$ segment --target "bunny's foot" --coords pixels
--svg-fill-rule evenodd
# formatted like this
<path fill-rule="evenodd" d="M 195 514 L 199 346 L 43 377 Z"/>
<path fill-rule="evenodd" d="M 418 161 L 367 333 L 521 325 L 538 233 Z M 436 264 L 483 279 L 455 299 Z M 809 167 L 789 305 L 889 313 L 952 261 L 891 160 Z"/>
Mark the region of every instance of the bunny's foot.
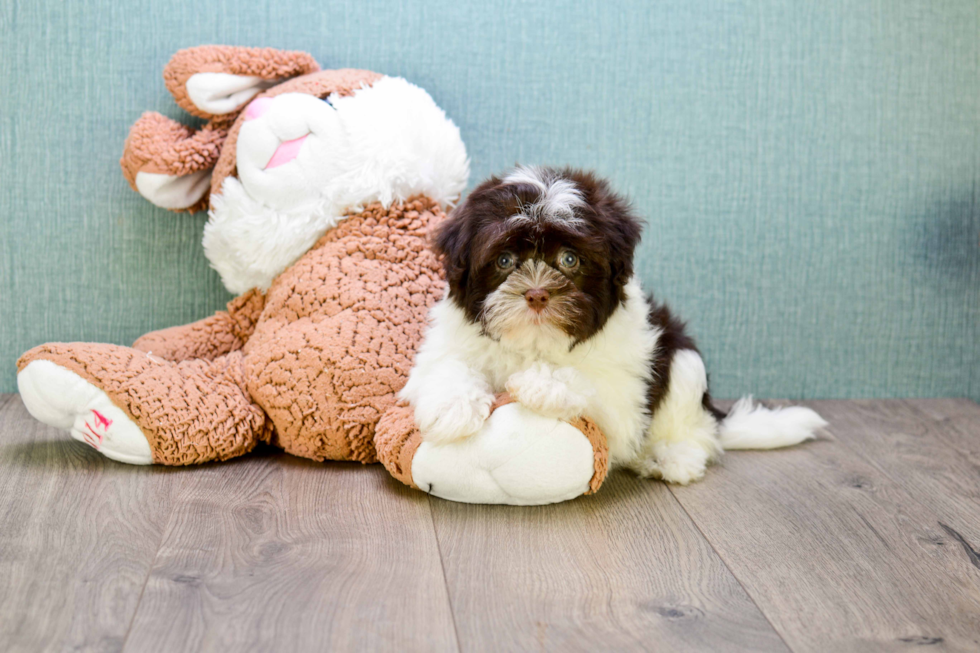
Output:
<path fill-rule="evenodd" d="M 586 418 L 568 422 L 540 415 L 505 397 L 498 399 L 495 408 L 481 430 L 468 438 L 443 444 L 422 441 L 414 422 L 412 407 L 403 404 L 388 410 L 378 425 L 375 438 L 379 459 L 397 480 L 442 498 L 467 503 L 534 505 L 556 503 L 596 491 L 608 471 L 608 453 L 605 438 L 596 426 Z"/>
<path fill-rule="evenodd" d="M 114 405 L 104 391 L 83 379 L 75 373 L 48 360 L 39 359 L 31 362 L 18 375 L 18 388 L 27 409 L 38 421 L 69 431 L 73 438 L 91 446 L 110 459 L 129 464 L 145 465 L 154 462 L 149 443 L 141 430 L 124 411 Z"/>

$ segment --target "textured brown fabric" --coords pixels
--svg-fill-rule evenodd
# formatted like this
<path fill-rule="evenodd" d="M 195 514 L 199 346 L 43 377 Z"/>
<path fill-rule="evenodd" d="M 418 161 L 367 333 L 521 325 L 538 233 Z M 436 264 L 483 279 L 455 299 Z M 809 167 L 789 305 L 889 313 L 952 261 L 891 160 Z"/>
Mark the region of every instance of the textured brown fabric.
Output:
<path fill-rule="evenodd" d="M 421 436 L 415 424 L 413 410 L 406 402 L 400 401 L 385 412 L 376 427 L 375 442 L 378 459 L 393 477 L 405 484 L 417 489 L 412 477 L 412 460 L 421 442 Z M 596 493 L 609 472 L 608 447 L 605 436 L 594 422 L 587 418 L 580 418 L 569 424 L 581 430 L 592 446 L 594 455 L 594 471 L 586 495 Z M 515 402 L 511 395 L 507 392 L 496 395 L 490 414 L 499 407 Z"/>
<path fill-rule="evenodd" d="M 594 473 L 589 488 L 584 494 L 592 494 L 597 491 L 606 477 L 609 470 L 608 447 L 607 440 L 597 425 L 590 419 L 583 417 L 570 423 L 584 433 L 592 445 L 594 454 Z"/>
<path fill-rule="evenodd" d="M 141 429 L 149 442 L 154 462 L 167 465 L 186 465 L 237 457 L 253 449 L 259 440 L 271 440 L 271 427 L 260 407 L 250 401 L 245 392 L 244 366 L 242 352 L 234 352 L 213 361 L 195 360 L 173 363 L 134 349 L 108 344 L 73 343 L 53 343 L 34 348 L 19 359 L 17 368 L 22 369 L 35 360 L 48 360 L 75 373 L 103 390 L 114 404 L 127 413 Z"/>
<path fill-rule="evenodd" d="M 210 119 L 216 116 L 203 111 L 191 102 L 186 92 L 186 83 L 193 74 L 205 72 L 215 72 L 257 77 L 267 80 L 285 79 L 318 71 L 320 67 L 310 54 L 299 51 L 285 51 L 272 48 L 258 48 L 234 46 L 206 45 L 182 50 L 176 53 L 165 67 L 163 74 L 166 85 L 180 107 L 194 116 Z"/>
<path fill-rule="evenodd" d="M 494 401 L 491 407 L 491 413 L 498 408 L 516 401 L 509 392 L 503 392 L 495 395 Z"/>
<path fill-rule="evenodd" d="M 443 288 L 441 264 L 427 246 L 429 230 L 445 216 L 437 203 L 427 198 L 416 198 L 387 209 L 376 203 L 345 219 L 272 284 L 266 294 L 264 311 L 251 338 L 244 347 L 249 394 L 265 409 L 277 428 L 276 444 L 291 453 L 308 458 L 375 462 L 374 427 L 384 412 L 395 403 L 395 394 L 405 384 L 430 306 L 438 300 Z"/>
<path fill-rule="evenodd" d="M 227 135 L 230 122 L 214 121 L 195 131 L 156 112 L 146 112 L 132 127 L 126 140 L 120 163 L 124 176 L 132 188 L 136 191 L 136 174 L 143 172 L 182 176 L 213 167 L 217 162 Z M 193 212 L 207 208 L 209 201 L 206 196 L 192 206 L 176 212 Z"/>
<path fill-rule="evenodd" d="M 417 489 L 412 477 L 412 461 L 416 451 L 421 443 L 421 437 L 414 421 L 414 412 L 407 403 L 400 402 L 384 413 L 376 428 L 375 443 L 378 459 L 392 476 L 404 484 Z"/>
<path fill-rule="evenodd" d="M 217 357 L 242 348 L 252 334 L 264 307 L 264 296 L 256 288 L 228 303 L 226 311 L 218 311 L 215 315 L 193 323 L 155 331 L 144 335 L 133 344 L 133 348 L 173 362 L 194 359 L 213 360 Z"/>
<path fill-rule="evenodd" d="M 289 80 L 255 96 L 255 99 L 293 92 L 307 94 L 322 98 L 334 93 L 344 96 L 352 95 L 358 88 L 369 86 L 382 77 L 380 74 L 365 70 L 351 69 L 323 70 L 322 71 Z M 224 178 L 237 175 L 236 158 L 237 137 L 245 118 L 244 114 L 239 114 L 229 131 L 227 140 L 213 172 L 211 182 L 211 194 L 220 194 Z"/>
<path fill-rule="evenodd" d="M 156 463 L 179 465 L 228 458 L 248 452 L 260 438 L 304 458 L 376 462 L 374 427 L 406 381 L 429 309 L 442 294 L 442 268 L 427 246 L 430 229 L 445 217 L 437 203 L 422 196 L 385 208 L 376 202 L 358 214 L 351 214 L 273 282 L 265 297 L 253 291 L 230 303 L 227 312 L 189 326 L 152 334 L 138 342 L 141 348 L 161 347 L 160 353 L 103 344 L 49 344 L 31 350 L 17 362 L 21 369 L 33 360 L 47 359 L 72 371 L 105 391 L 114 403 L 129 414 L 147 436 Z M 160 356 L 182 359 L 193 351 L 204 357 L 171 362 Z M 206 360 L 228 346 L 231 352 Z"/>

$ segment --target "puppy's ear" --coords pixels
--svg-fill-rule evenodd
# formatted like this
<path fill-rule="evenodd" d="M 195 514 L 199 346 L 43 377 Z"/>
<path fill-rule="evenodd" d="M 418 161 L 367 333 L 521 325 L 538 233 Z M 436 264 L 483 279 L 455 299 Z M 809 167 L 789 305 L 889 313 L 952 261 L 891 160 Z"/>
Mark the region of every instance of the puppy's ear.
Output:
<path fill-rule="evenodd" d="M 470 247 L 469 222 L 468 217 L 470 209 L 468 201 L 464 201 L 453 210 L 448 217 L 437 230 L 434 239 L 434 248 L 441 258 L 443 263 L 451 295 L 461 297 L 464 293 L 468 275 Z"/>
<path fill-rule="evenodd" d="M 615 285 L 622 287 L 633 277 L 633 259 L 636 248 L 641 239 L 643 224 L 636 216 L 627 200 L 614 192 L 605 180 L 598 178 L 591 173 L 570 172 L 569 174 L 584 192 L 588 205 L 596 214 L 596 224 L 609 251 L 609 257 Z"/>
<path fill-rule="evenodd" d="M 610 242 L 611 262 L 616 285 L 623 286 L 632 278 L 634 272 L 633 265 L 635 250 L 641 238 L 642 232 L 642 223 L 633 213 L 631 207 L 621 198 L 614 196 L 614 201 L 610 203 L 606 209 L 614 219 L 610 221 Z"/>

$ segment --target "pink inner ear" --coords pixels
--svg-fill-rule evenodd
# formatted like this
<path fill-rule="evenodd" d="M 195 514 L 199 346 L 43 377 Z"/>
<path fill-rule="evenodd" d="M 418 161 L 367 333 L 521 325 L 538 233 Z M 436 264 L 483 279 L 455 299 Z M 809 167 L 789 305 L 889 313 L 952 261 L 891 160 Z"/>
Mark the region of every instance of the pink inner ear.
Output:
<path fill-rule="evenodd" d="M 270 169 L 289 162 L 297 157 L 303 143 L 309 134 L 296 139 L 282 142 L 278 147 L 269 161 L 266 165 L 264 169 Z"/>
<path fill-rule="evenodd" d="M 264 97 L 252 101 L 246 109 L 245 116 L 246 120 L 250 120 L 258 118 L 269 110 L 274 98 Z"/>

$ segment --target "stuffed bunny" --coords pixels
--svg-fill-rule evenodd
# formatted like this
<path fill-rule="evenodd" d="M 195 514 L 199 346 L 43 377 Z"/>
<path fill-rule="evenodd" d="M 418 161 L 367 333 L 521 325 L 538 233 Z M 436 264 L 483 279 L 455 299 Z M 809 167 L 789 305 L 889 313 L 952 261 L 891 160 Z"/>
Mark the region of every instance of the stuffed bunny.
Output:
<path fill-rule="evenodd" d="M 408 406 L 396 403 L 425 326 L 427 312 L 443 293 L 442 267 L 427 245 L 429 234 L 467 185 L 468 161 L 458 130 L 425 91 L 402 79 L 362 70 L 322 70 L 308 53 L 205 45 L 178 52 L 163 71 L 167 87 L 183 110 L 209 121 L 196 132 L 157 113 L 145 113 L 131 129 L 120 164 L 134 190 L 158 206 L 175 211 L 209 210 L 203 238 L 205 253 L 227 288 L 238 295 L 223 311 L 197 322 L 149 333 L 129 347 L 91 343 L 47 344 L 28 351 L 18 362 L 18 385 L 26 406 L 38 420 L 64 429 L 114 460 L 135 464 L 186 465 L 241 456 L 263 441 L 310 460 L 381 461 L 401 481 L 450 499 L 497 503 L 549 503 L 596 490 L 606 473 L 605 440 L 589 420 L 556 424 L 502 398 L 482 432 L 465 442 L 435 448 L 421 440 Z M 534 441 L 546 426 L 547 438 L 564 438 L 566 455 L 556 459 Z"/>

